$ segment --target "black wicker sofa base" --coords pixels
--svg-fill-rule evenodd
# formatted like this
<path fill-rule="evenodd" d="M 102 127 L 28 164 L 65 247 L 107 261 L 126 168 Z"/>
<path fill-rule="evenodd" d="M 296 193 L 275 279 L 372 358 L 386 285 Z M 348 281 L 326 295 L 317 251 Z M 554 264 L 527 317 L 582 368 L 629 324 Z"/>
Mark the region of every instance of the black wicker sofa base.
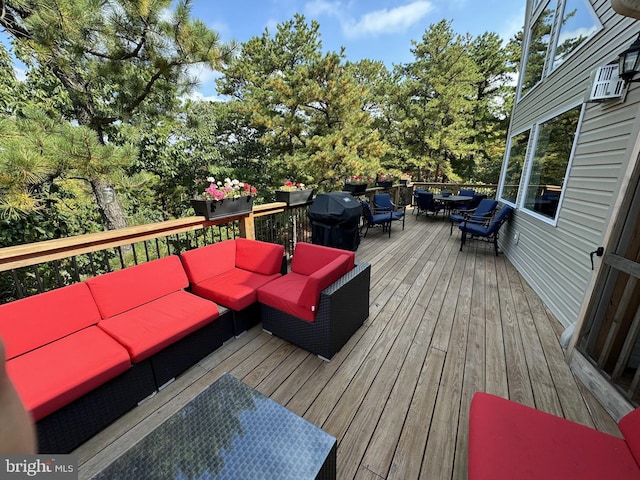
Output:
<path fill-rule="evenodd" d="M 355 267 L 321 292 L 315 321 L 311 322 L 294 316 L 288 313 L 261 303 L 261 312 L 263 328 L 266 332 L 282 338 L 300 347 L 310 351 L 325 360 L 329 360 L 341 349 L 364 322 L 369 315 L 370 264 L 362 262 L 355 264 Z"/>

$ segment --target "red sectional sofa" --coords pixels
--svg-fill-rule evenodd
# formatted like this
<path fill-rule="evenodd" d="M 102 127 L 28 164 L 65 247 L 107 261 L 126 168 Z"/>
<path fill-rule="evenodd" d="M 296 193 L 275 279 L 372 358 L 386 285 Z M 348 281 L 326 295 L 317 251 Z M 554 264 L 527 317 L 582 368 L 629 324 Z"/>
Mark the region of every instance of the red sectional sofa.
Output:
<path fill-rule="evenodd" d="M 234 333 L 236 336 L 261 321 L 257 295 L 258 288 L 280 277 L 287 270 L 283 246 L 265 242 L 238 238 L 233 240 L 228 240 L 182 253 L 180 257 L 188 278 L 193 293 L 213 301 L 232 310 L 234 323 Z"/>
<path fill-rule="evenodd" d="M 232 317 L 228 309 L 186 291 L 188 280 L 179 258 L 174 255 L 99 276 L 80 283 L 30 297 L 0 306 L 0 334 L 6 346 L 7 370 L 23 402 L 36 422 L 40 453 L 67 453 L 101 430 L 180 373 L 220 346 L 233 335 Z"/>
<path fill-rule="evenodd" d="M 97 325 L 102 319 L 87 284 L 79 283 L 0 306 L 0 334 L 6 346 L 7 370 L 25 406 L 36 422 L 40 452 L 46 453 L 67 453 L 156 390 L 150 362 L 142 362 L 134 366 L 126 349 Z"/>
<path fill-rule="evenodd" d="M 636 409 L 621 419 L 618 425 L 624 438 L 619 438 L 509 400 L 478 391 L 474 396 L 470 407 L 468 473 L 468 480 L 545 480 L 550 479 L 577 480 L 614 479 L 619 480 L 640 479 L 640 409 Z"/>
<path fill-rule="evenodd" d="M 232 336 L 232 322 L 228 315 L 220 318 L 218 307 L 215 303 L 183 290 L 190 285 L 178 256 L 170 256 L 85 280 L 102 316 L 98 326 L 124 346 L 135 364 L 150 358 L 156 383 L 160 387 L 217 348 Z"/>
<path fill-rule="evenodd" d="M 334 356 L 362 324 L 369 314 L 370 265 L 365 263 L 356 263 L 354 252 L 307 243 L 299 242 L 295 248 L 291 264 L 291 271 L 282 277 L 272 281 L 258 289 L 258 298 L 262 311 L 263 330 L 281 337 L 328 360 Z"/>

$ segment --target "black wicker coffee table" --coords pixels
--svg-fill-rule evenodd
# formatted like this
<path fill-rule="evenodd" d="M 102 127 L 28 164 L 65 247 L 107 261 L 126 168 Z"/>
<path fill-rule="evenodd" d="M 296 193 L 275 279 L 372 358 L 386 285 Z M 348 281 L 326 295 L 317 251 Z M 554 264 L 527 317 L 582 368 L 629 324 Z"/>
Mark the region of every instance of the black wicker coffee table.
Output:
<path fill-rule="evenodd" d="M 228 374 L 224 374 L 216 382 L 206 389 L 93 478 L 100 479 L 136 480 L 159 479 L 201 480 L 210 479 L 336 479 L 336 439 L 297 415 Z"/>

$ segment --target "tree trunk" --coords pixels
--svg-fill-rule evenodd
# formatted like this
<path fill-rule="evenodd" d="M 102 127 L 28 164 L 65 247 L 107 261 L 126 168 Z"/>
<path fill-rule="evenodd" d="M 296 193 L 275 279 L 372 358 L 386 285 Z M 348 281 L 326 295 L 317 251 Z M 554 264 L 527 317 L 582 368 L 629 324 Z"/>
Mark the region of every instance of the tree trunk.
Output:
<path fill-rule="evenodd" d="M 125 214 L 118 199 L 114 188 L 105 179 L 92 179 L 91 182 L 92 189 L 105 224 L 109 230 L 124 228 L 128 226 Z"/>

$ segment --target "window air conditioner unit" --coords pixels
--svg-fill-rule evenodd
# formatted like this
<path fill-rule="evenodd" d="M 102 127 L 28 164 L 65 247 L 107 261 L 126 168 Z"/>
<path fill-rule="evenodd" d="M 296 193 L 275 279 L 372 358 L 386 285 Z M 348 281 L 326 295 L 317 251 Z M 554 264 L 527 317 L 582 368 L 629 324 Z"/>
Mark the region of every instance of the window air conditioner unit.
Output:
<path fill-rule="evenodd" d="M 618 77 L 618 64 L 610 64 L 598 68 L 594 74 L 592 87 L 589 99 L 591 101 L 606 101 L 604 100 L 623 98 L 625 87 L 625 83 L 622 79 Z"/>

